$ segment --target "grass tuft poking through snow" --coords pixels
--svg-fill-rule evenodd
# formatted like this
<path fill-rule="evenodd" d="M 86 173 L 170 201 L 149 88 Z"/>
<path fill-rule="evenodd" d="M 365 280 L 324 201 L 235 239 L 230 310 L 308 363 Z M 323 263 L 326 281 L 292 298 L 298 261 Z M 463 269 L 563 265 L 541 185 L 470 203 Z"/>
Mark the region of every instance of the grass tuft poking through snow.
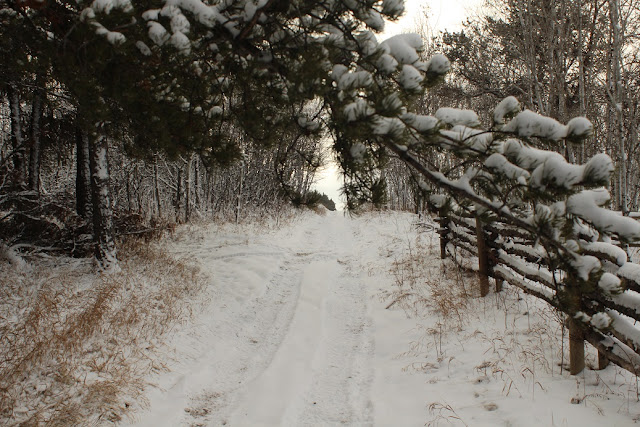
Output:
<path fill-rule="evenodd" d="M 17 271 L 7 262 L 0 263 L 0 389 L 0 425 L 85 425 L 120 421 L 135 401 L 139 406 L 149 373 L 165 369 L 157 360 L 165 334 L 178 324 L 187 320 L 200 304 L 184 304 L 191 300 L 202 301 L 203 278 L 197 269 L 174 259 L 155 246 L 138 240 L 129 240 L 120 246 L 122 274 L 107 276 L 94 276 L 90 263 L 80 260 L 48 258 L 28 261 L 33 268 L 28 273 Z"/>

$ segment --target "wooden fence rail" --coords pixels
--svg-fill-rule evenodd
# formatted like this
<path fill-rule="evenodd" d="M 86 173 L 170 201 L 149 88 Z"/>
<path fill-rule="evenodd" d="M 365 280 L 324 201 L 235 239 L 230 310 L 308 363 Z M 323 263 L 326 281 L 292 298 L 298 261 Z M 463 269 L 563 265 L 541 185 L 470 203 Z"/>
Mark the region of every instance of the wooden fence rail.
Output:
<path fill-rule="evenodd" d="M 616 249 L 609 245 L 594 243 L 584 245 L 583 254 L 597 258 L 603 266 L 622 282 L 625 290 L 619 294 L 611 294 L 597 286 L 585 293 L 567 273 L 551 265 L 543 252 L 536 248 L 534 239 L 526 233 L 509 225 L 496 222 L 484 225 L 479 218 L 458 216 L 449 212 L 440 211 L 438 221 L 442 259 L 461 250 L 478 259 L 477 269 L 481 296 L 486 296 L 490 289 L 490 278 L 494 279 L 498 293 L 504 281 L 546 302 L 557 309 L 569 315 L 567 319 L 570 345 L 570 374 L 577 374 L 584 369 L 584 341 L 588 342 L 599 351 L 599 368 L 604 368 L 610 361 L 636 374 L 640 373 L 640 323 L 640 294 L 640 265 L 626 262 L 627 255 L 622 248 Z M 607 328 L 593 320 L 600 313 L 606 313 L 612 321 Z"/>

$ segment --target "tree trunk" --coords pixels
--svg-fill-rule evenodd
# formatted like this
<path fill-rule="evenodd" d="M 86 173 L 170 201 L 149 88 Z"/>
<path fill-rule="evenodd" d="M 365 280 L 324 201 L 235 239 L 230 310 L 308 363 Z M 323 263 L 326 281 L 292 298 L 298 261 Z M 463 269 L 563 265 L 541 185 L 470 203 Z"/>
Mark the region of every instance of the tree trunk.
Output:
<path fill-rule="evenodd" d="M 106 137 L 100 134 L 91 137 L 90 146 L 91 189 L 93 204 L 93 223 L 95 250 L 95 255 L 100 271 L 109 273 L 119 271 L 113 226 L 112 213 L 110 198 L 109 180 L 108 159 L 108 143 Z"/>
<path fill-rule="evenodd" d="M 177 180 L 176 195 L 174 201 L 174 205 L 176 222 L 180 221 L 181 202 L 182 190 L 182 170 L 179 166 L 177 169 Z"/>
<path fill-rule="evenodd" d="M 236 224 L 239 223 L 240 218 L 242 201 L 243 191 L 244 182 L 245 170 L 244 160 L 242 160 L 240 164 L 241 171 L 240 178 L 239 186 L 237 195 L 237 199 L 235 216 L 235 220 Z"/>
<path fill-rule="evenodd" d="M 570 374 L 572 375 L 576 375 L 583 371 L 585 366 L 585 361 L 584 356 L 585 352 L 584 345 L 584 333 L 580 321 L 570 317 L 568 320 L 569 328 Z"/>
<path fill-rule="evenodd" d="M 621 25 L 619 11 L 619 2 L 616 0 L 609 0 L 610 16 L 612 36 L 612 64 L 613 66 L 612 75 L 614 87 L 614 104 L 616 122 L 617 126 L 616 133 L 619 152 L 619 190 L 620 194 L 619 202 L 621 211 L 625 216 L 628 212 L 626 170 L 627 159 L 625 147 L 624 134 L 623 111 L 623 100 L 622 61 L 623 37 L 621 33 Z"/>
<path fill-rule="evenodd" d="M 579 96 L 579 112 L 580 116 L 586 116 L 586 102 L 585 81 L 584 44 L 582 11 L 579 11 L 578 16 L 579 16 L 578 27 L 578 60 L 579 78 L 578 82 Z M 585 144 L 581 144 L 580 157 L 578 163 L 583 164 L 585 161 Z"/>
<path fill-rule="evenodd" d="M 21 119 L 20 97 L 17 88 L 12 84 L 8 86 L 8 93 L 11 121 L 11 138 L 13 154 L 13 164 L 14 168 L 12 180 L 13 186 L 17 189 L 23 190 L 27 188 L 26 181 L 26 148 L 24 143 Z"/>
<path fill-rule="evenodd" d="M 480 288 L 480 294 L 482 298 L 489 294 L 489 269 L 488 250 L 485 239 L 485 235 L 480 218 L 476 216 L 476 237 L 477 241 L 478 269 L 478 276 Z"/>
<path fill-rule="evenodd" d="M 32 106 L 31 137 L 29 171 L 29 189 L 39 194 L 40 178 L 40 174 L 41 130 L 41 121 L 43 113 L 43 94 L 41 90 L 36 90 Z"/>
<path fill-rule="evenodd" d="M 194 203 L 197 210 L 200 206 L 200 190 L 201 180 L 199 176 L 200 172 L 199 163 L 198 158 L 194 158 L 195 163 L 194 166 Z"/>
<path fill-rule="evenodd" d="M 162 216 L 161 204 L 159 186 L 158 171 L 158 165 L 157 154 L 154 159 L 154 190 L 156 202 L 157 212 L 158 219 L 159 218 L 163 217 Z"/>
<path fill-rule="evenodd" d="M 576 375 L 583 371 L 585 366 L 584 329 L 581 321 L 572 316 L 568 316 L 570 372 L 571 375 Z M 577 312 L 581 311 L 580 284 L 576 281 L 571 281 L 570 286 L 567 287 L 568 296 L 567 305 L 571 312 Z"/>
<path fill-rule="evenodd" d="M 192 165 L 192 161 L 193 157 L 189 156 L 186 167 L 185 188 L 185 223 L 189 222 L 191 214 L 191 183 Z"/>
<path fill-rule="evenodd" d="M 87 131 L 78 127 L 76 130 L 76 165 L 77 169 L 76 174 L 76 210 L 79 215 L 86 220 L 90 219 L 92 212 L 90 171 L 89 138 Z"/>

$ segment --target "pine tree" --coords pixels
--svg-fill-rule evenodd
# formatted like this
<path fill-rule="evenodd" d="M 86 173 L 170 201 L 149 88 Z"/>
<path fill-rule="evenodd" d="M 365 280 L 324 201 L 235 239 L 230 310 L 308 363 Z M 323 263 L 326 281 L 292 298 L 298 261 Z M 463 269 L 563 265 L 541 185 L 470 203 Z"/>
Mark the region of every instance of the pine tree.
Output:
<path fill-rule="evenodd" d="M 574 217 L 605 233 L 611 233 L 590 213 L 601 212 L 602 194 L 583 192 L 606 183 L 612 170 L 609 157 L 597 156 L 585 166 L 570 165 L 557 153 L 533 150 L 528 143 L 537 138 L 549 144 L 574 144 L 591 134 L 593 127 L 586 119 L 575 119 L 564 125 L 529 111 L 518 112 L 519 104 L 513 97 L 499 103 L 490 126 L 483 129 L 477 115 L 472 111 L 441 108 L 432 117 L 415 112 L 416 101 L 450 69 L 450 62 L 440 54 L 426 60 L 421 57 L 422 41 L 418 35 L 403 34 L 379 43 L 374 33 L 383 27 L 383 17 L 394 19 L 402 12 L 402 1 L 313 1 L 267 2 L 258 7 L 252 2 L 242 1 L 208 4 L 197 1 L 187 3 L 155 1 L 137 5 L 127 2 L 96 2 L 82 10 L 52 2 L 38 10 L 18 10 L 53 35 L 46 40 L 56 46 L 51 73 L 66 87 L 77 106 L 79 121 L 91 137 L 94 233 L 99 261 L 112 265 L 116 251 L 110 231 L 107 152 L 110 139 L 121 138 L 123 131 L 133 136 L 125 145 L 128 152 L 147 157 L 161 151 L 174 158 L 196 152 L 209 164 L 223 164 L 242 157 L 243 149 L 238 134 L 263 147 L 278 146 L 284 137 L 293 142 L 302 137 L 316 138 L 327 131 L 346 178 L 347 208 L 356 208 L 367 200 L 381 205 L 387 197 L 383 168 L 393 156 L 405 162 L 425 181 L 419 184 L 426 193 L 437 187 L 458 199 L 458 206 L 484 211 L 538 236 L 556 259 L 580 259 L 570 237 L 559 239 Z M 421 163 L 421 154 L 435 151 L 446 154 L 449 160 L 440 166 Z M 628 224 L 616 231 L 622 239 L 637 239 L 636 231 Z M 308 182 L 303 175 L 293 180 L 301 189 Z M 591 202 L 586 213 L 571 207 Z M 566 209 L 548 206 L 553 201 L 562 201 Z M 178 190 L 175 204 L 182 203 L 182 193 Z"/>

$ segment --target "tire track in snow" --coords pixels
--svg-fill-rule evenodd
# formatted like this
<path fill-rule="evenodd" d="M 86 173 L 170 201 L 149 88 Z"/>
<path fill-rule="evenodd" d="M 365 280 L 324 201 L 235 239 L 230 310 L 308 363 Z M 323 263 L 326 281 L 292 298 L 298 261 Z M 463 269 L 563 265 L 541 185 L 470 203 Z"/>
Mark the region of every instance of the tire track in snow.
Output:
<path fill-rule="evenodd" d="M 227 352 L 224 360 L 215 367 L 216 374 L 212 377 L 213 387 L 204 394 L 216 393 L 216 411 L 211 410 L 210 425 L 225 425 L 228 420 L 228 415 L 246 386 L 260 376 L 271 362 L 285 335 L 296 309 L 301 279 L 300 269 L 291 261 L 287 260 L 271 280 L 263 297 L 257 298 L 238 316 L 225 322 L 225 331 L 222 335 L 231 337 L 236 329 L 235 338 L 225 345 L 229 348 L 233 348 L 233 352 Z M 215 354 L 212 358 L 219 357 Z"/>
<path fill-rule="evenodd" d="M 366 298 L 361 284 L 349 276 L 348 267 L 340 266 L 338 280 L 330 281 L 329 295 L 324 305 L 322 342 L 312 364 L 312 379 L 295 403 L 291 405 L 282 423 L 290 426 L 330 424 L 372 425 L 372 406 L 368 395 L 372 380 L 371 360 L 374 344 L 372 339 L 371 326 L 366 314 Z"/>
<path fill-rule="evenodd" d="M 323 333 L 321 349 L 316 356 L 313 367 L 313 381 L 307 387 L 299 402 L 292 406 L 285 420 L 286 425 L 311 425 L 328 424 L 373 425 L 373 410 L 369 392 L 373 381 L 372 361 L 374 348 L 373 334 L 371 321 L 367 313 L 368 295 L 365 282 L 358 275 L 363 270 L 357 259 L 358 248 L 354 239 L 353 230 L 347 226 L 347 218 L 333 218 L 331 242 L 336 255 L 337 269 L 337 280 L 329 281 L 329 296 L 325 302 L 323 317 Z"/>
<path fill-rule="evenodd" d="M 202 318 L 202 323 L 189 333 L 187 357 L 162 383 L 164 390 L 157 390 L 149 416 L 138 425 L 233 426 L 321 425 L 332 424 L 371 425 L 373 412 L 369 398 L 373 375 L 371 364 L 373 341 L 367 314 L 367 294 L 364 282 L 358 279 L 359 266 L 352 256 L 357 251 L 348 219 L 335 215 L 306 220 L 290 239 L 283 243 L 269 241 L 270 253 L 252 244 L 246 251 L 229 254 L 207 253 L 206 243 L 194 244 L 198 258 L 214 273 L 215 291 L 211 315 Z M 247 277 L 253 282 L 245 286 L 237 286 L 246 283 Z"/>
<path fill-rule="evenodd" d="M 199 392 L 192 395 L 189 404 L 185 409 L 186 417 L 184 423 L 192 425 L 237 425 L 229 421 L 229 415 L 237 408 L 246 392 L 255 385 L 268 369 L 286 336 L 298 307 L 304 271 L 309 264 L 309 257 L 322 259 L 328 256 L 326 251 L 311 253 L 305 247 L 289 249 L 280 267 L 270 279 L 262 295 L 254 299 L 239 312 L 221 322 L 218 335 L 224 340 L 206 356 L 210 362 L 212 385 Z M 318 240 L 317 219 L 299 242 L 313 242 Z M 230 256 L 208 258 L 210 260 L 226 260 Z M 261 255 L 262 253 L 246 252 L 247 256 Z M 222 348 L 230 349 L 221 356 L 220 352 Z M 234 259 L 242 254 L 233 254 Z M 263 253 L 272 257 L 274 253 Z"/>
<path fill-rule="evenodd" d="M 300 300 L 288 332 L 272 363 L 259 378 L 247 386 L 245 394 L 229 421 L 229 425 L 252 426 L 342 424 L 371 425 L 373 413 L 368 391 L 373 381 L 371 362 L 373 347 L 371 327 L 367 314 L 367 295 L 365 284 L 352 273 L 354 244 L 351 230 L 345 226 L 347 219 L 335 216 L 323 220 L 322 241 L 315 243 L 313 248 L 331 248 L 332 256 L 326 260 L 311 254 L 302 276 Z"/>

